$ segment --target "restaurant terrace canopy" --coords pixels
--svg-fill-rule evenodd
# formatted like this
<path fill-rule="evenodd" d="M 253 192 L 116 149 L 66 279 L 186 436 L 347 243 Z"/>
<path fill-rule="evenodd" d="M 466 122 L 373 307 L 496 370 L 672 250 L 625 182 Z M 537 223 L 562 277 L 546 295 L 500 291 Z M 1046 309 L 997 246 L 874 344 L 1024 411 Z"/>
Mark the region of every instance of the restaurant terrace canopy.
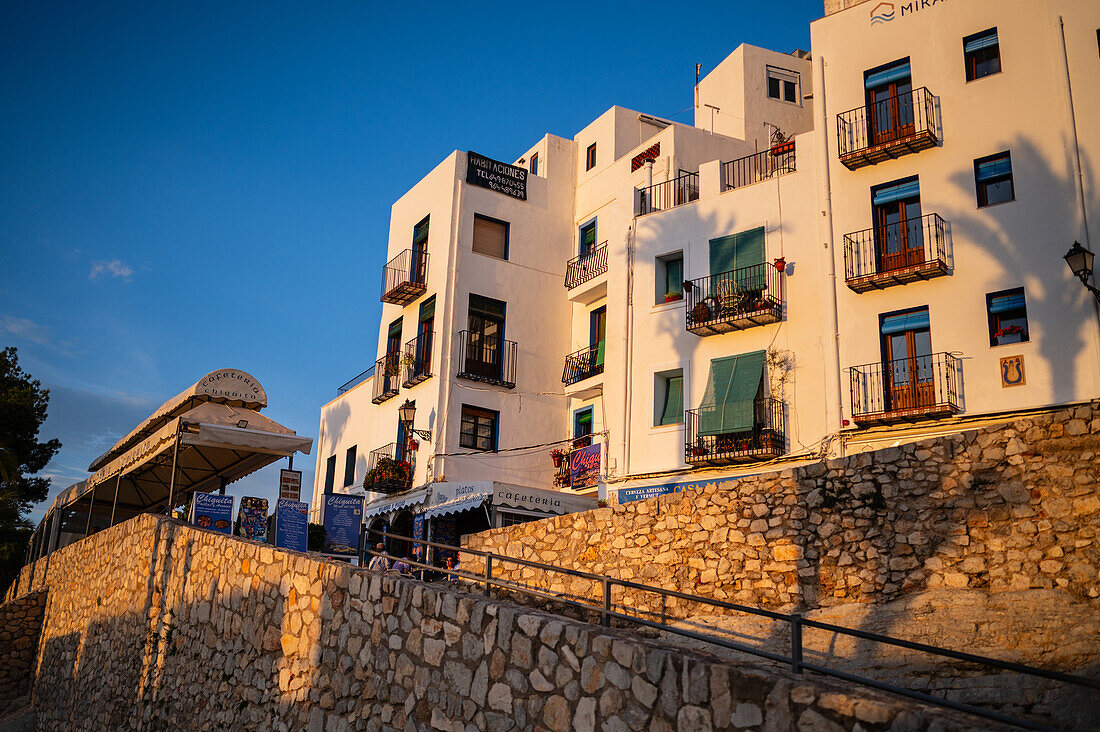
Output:
<path fill-rule="evenodd" d="M 164 404 L 89 466 L 94 473 L 58 495 L 32 537 L 29 560 L 36 558 L 132 516 L 146 512 L 163 513 L 182 502 L 187 493 L 223 490 L 226 485 L 295 452 L 309 453 L 313 442 L 258 412 L 267 404 L 266 393 L 254 377 L 240 370 L 226 369 L 212 372 Z"/>

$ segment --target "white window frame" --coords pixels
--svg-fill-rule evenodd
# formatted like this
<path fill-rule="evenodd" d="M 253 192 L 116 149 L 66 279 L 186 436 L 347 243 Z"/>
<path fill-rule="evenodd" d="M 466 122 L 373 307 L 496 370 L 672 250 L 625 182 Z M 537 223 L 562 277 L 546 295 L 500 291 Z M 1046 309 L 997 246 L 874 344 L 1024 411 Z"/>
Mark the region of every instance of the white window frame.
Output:
<path fill-rule="evenodd" d="M 768 65 L 766 68 L 766 84 L 765 93 L 768 99 L 798 106 L 802 106 L 802 98 L 800 78 L 800 73 L 779 67 Z M 794 84 L 795 90 L 795 101 L 791 102 L 786 99 L 783 94 L 783 86 L 782 82 L 789 82 Z M 770 96 L 769 80 L 773 78 L 777 79 L 781 82 L 780 87 L 780 94 L 779 98 Z"/>

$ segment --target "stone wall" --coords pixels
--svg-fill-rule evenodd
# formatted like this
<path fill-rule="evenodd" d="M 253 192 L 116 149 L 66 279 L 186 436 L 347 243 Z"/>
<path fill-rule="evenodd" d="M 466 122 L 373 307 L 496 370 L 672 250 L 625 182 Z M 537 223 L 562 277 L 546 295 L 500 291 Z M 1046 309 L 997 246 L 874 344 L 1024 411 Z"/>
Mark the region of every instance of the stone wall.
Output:
<path fill-rule="evenodd" d="M 727 482 L 704 490 L 677 493 L 589 512 L 497 529 L 466 537 L 466 546 L 721 599 L 774 608 L 787 607 L 813 608 L 851 602 L 883 602 L 901 599 L 920 589 L 965 588 L 999 592 L 1057 588 L 1095 610 L 1100 592 L 1098 537 L 1100 522 L 1100 408 L 1085 406 L 991 427 Z M 584 581 L 512 565 L 500 567 L 499 576 L 585 597 L 599 589 Z M 631 602 L 649 610 L 666 611 L 655 596 L 627 592 Z"/>
<path fill-rule="evenodd" d="M 30 691 L 46 599 L 45 592 L 36 592 L 0 605 L 0 701 L 13 699 L 25 695 Z"/>
<path fill-rule="evenodd" d="M 964 729 L 972 724 L 955 715 L 813 677 L 803 678 L 690 650 L 671 650 L 668 645 L 440 586 L 371 572 L 190 527 L 172 520 L 145 515 L 128 521 L 54 553 L 48 564 L 27 568 L 12 594 L 48 587 L 47 609 L 39 649 L 33 700 L 42 729 L 230 729 L 335 731 L 391 729 L 496 730 L 518 727 L 563 730 L 856 729 Z"/>

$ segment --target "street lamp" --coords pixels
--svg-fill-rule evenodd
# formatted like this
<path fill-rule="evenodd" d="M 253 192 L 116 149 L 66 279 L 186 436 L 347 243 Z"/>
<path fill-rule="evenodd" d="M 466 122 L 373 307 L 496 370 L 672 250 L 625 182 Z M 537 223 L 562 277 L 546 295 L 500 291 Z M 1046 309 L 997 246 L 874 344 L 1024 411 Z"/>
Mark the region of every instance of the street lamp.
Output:
<path fill-rule="evenodd" d="M 1066 262 L 1074 276 L 1078 277 L 1084 286 L 1100 301 L 1100 290 L 1089 283 L 1089 279 L 1093 271 L 1094 254 L 1075 240 L 1073 247 L 1063 256 Z"/>
<path fill-rule="evenodd" d="M 415 403 L 411 400 L 407 399 L 399 408 L 399 420 L 405 426 L 406 431 L 414 434 L 426 440 L 431 440 L 431 430 L 419 430 L 414 428 L 413 425 L 415 414 Z"/>

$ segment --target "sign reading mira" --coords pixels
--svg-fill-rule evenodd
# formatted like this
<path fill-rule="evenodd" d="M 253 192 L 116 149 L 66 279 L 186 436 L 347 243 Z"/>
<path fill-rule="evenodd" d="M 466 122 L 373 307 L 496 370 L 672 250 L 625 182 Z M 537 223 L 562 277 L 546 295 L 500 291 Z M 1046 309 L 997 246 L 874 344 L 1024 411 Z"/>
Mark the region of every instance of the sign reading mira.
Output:
<path fill-rule="evenodd" d="M 939 3 L 945 2 L 948 0 L 910 0 L 906 2 L 878 2 L 870 8 L 870 22 L 872 26 L 893 21 L 899 17 L 903 18 L 923 9 L 930 8 Z"/>
<path fill-rule="evenodd" d="M 526 184 L 528 171 L 522 168 L 491 159 L 468 150 L 467 157 L 467 171 L 466 182 L 511 196 L 520 200 L 527 200 Z"/>

